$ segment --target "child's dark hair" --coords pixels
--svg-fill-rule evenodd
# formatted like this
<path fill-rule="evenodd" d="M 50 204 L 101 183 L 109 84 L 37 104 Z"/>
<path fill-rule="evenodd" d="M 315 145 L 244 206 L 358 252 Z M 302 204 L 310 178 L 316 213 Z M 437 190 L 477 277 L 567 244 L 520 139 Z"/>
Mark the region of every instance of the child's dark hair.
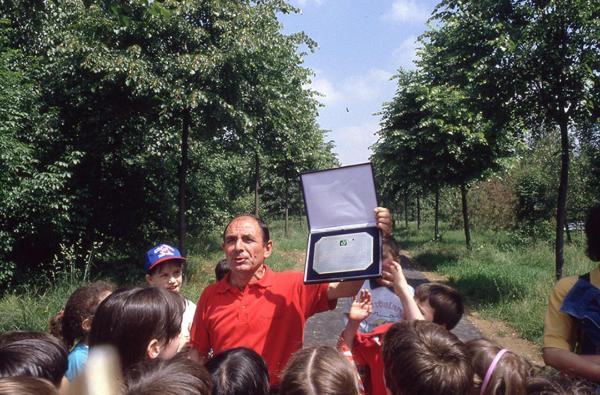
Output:
<path fill-rule="evenodd" d="M 10 332 L 0 336 L 0 377 L 26 376 L 43 378 L 48 380 L 58 388 L 67 369 L 67 360 L 68 352 L 63 342 L 54 336 L 47 333 L 39 332 Z"/>
<path fill-rule="evenodd" d="M 215 267 L 215 277 L 216 281 L 219 281 L 224 278 L 226 274 L 230 272 L 230 269 L 226 259 L 225 258 L 220 260 L 219 260 Z"/>
<path fill-rule="evenodd" d="M 302 349 L 295 353 L 289 361 L 282 376 L 279 395 L 355 395 L 359 393 L 356 369 L 351 364 L 340 352 L 330 346 L 321 346 Z"/>
<path fill-rule="evenodd" d="M 89 347 L 106 344 L 115 346 L 120 357 L 123 370 L 125 371 L 133 364 L 146 359 L 147 348 L 151 340 L 155 339 L 161 342 L 169 342 L 180 334 L 182 317 L 186 300 L 180 295 L 162 288 L 153 287 L 141 288 L 140 287 L 119 289 L 104 300 L 97 308 L 89 337 Z"/>
<path fill-rule="evenodd" d="M 132 366 L 127 373 L 125 377 L 126 390 L 125 395 L 210 395 L 212 385 L 210 375 L 204 366 L 191 360 L 184 354 L 180 354 L 169 360 L 164 360 L 158 359 L 140 362 Z"/>
<path fill-rule="evenodd" d="M 569 376 L 559 371 L 552 371 L 554 372 L 549 374 L 543 373 L 528 378 L 527 383 L 527 395 L 590 395 L 597 394 L 596 388 L 596 384 L 583 379 Z"/>
<path fill-rule="evenodd" d="M 393 237 L 389 237 L 384 239 L 382 243 L 383 256 L 387 253 L 391 254 L 394 258 L 395 258 L 399 256 L 399 250 L 400 252 L 399 246 Z"/>
<path fill-rule="evenodd" d="M 0 335 L 0 348 L 6 344 L 12 343 L 16 341 L 22 340 L 33 339 L 48 339 L 48 333 L 44 332 L 28 331 L 10 331 L 4 333 Z M 57 338 L 59 337 L 52 335 Z"/>
<path fill-rule="evenodd" d="M 93 318 L 97 307 L 106 295 L 114 290 L 113 285 L 103 282 L 95 282 L 85 286 L 81 287 L 74 291 L 68 299 L 62 314 L 56 316 L 51 323 L 51 330 L 52 334 L 63 339 L 69 350 L 77 340 L 86 338 L 87 334 L 82 327 L 84 320 Z M 56 333 L 57 328 L 61 330 Z"/>
<path fill-rule="evenodd" d="M 476 339 L 470 341 L 465 344 L 468 355 L 475 374 L 475 384 L 479 391 L 477 392 L 487 395 L 498 395 L 509 394 L 522 395 L 526 394 L 526 385 L 528 378 L 533 374 L 533 367 L 527 360 L 516 354 L 507 350 L 502 352 L 498 359 L 497 357 L 503 348 L 485 339 Z M 482 382 L 491 368 L 490 377 L 481 393 Z M 493 367 L 492 365 L 496 357 L 497 359 L 496 363 Z"/>
<path fill-rule="evenodd" d="M 600 204 L 595 204 L 589 211 L 586 218 L 585 225 L 585 231 L 587 243 L 587 248 L 586 252 L 589 258 L 593 261 L 600 261 Z"/>
<path fill-rule="evenodd" d="M 403 321 L 395 324 L 386 332 L 383 343 L 384 376 L 386 381 L 386 385 L 393 395 L 437 394 L 442 395 L 465 394 L 469 393 L 472 385 L 472 369 L 467 356 L 464 344 L 453 334 L 449 332 L 441 326 L 428 321 L 417 320 L 415 321 Z"/>
<path fill-rule="evenodd" d="M 449 330 L 453 329 L 459 322 L 464 312 L 464 307 L 462 298 L 458 292 L 453 288 L 444 284 L 436 283 L 425 283 L 416 287 L 414 296 L 415 300 L 419 302 L 428 301 L 431 307 L 434 311 L 433 318 L 433 322 L 443 326 Z"/>
<path fill-rule="evenodd" d="M 206 366 L 212 378 L 213 386 L 212 395 L 267 395 L 269 392 L 269 377 L 267 367 L 262 357 L 254 351 L 250 349 L 242 347 L 238 347 L 222 352 L 207 362 Z"/>
<path fill-rule="evenodd" d="M 59 393 L 57 389 L 53 384 L 46 380 L 38 377 L 16 376 L 18 377 L 10 377 L 0 378 L 0 395 L 58 395 Z"/>

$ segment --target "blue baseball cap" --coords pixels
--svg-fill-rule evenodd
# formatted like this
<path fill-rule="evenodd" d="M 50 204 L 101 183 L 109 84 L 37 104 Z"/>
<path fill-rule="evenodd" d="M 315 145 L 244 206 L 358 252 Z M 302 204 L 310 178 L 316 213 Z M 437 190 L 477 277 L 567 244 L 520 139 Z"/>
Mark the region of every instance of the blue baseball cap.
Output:
<path fill-rule="evenodd" d="M 166 244 L 160 244 L 147 251 L 146 256 L 146 260 L 144 268 L 147 272 L 151 271 L 155 266 L 163 262 L 168 261 L 172 261 L 185 262 L 186 258 L 182 256 L 180 252 L 177 248 L 170 246 Z"/>

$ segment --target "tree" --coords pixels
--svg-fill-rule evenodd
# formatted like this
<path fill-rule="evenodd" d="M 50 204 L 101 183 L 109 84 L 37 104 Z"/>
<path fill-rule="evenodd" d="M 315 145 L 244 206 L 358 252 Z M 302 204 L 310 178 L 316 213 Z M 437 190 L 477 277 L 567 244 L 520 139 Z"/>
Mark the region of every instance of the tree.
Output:
<path fill-rule="evenodd" d="M 41 234 L 50 239 L 59 240 L 67 231 L 73 219 L 71 215 L 72 201 L 67 185 L 81 154 L 75 151 L 65 152 L 60 157 L 49 158 L 47 144 L 59 124 L 55 109 L 45 107 L 41 98 L 41 87 L 35 77 L 39 70 L 38 59 L 28 56 L 21 51 L 10 47 L 7 37 L 10 31 L 2 20 L 0 26 L 0 208 L 0 283 L 5 290 L 17 270 L 30 267 L 39 260 L 51 257 L 56 251 L 56 244 L 45 245 L 37 240 Z"/>
<path fill-rule="evenodd" d="M 45 108 L 56 108 L 56 126 L 43 147 L 45 163 L 53 163 L 77 154 L 78 163 L 69 162 L 69 177 L 63 182 L 70 193 L 70 224 L 61 240 L 68 244 L 81 239 L 85 248 L 100 239 L 115 258 L 133 256 L 153 241 L 167 241 L 177 234 L 183 251 L 187 234 L 211 228 L 235 211 L 246 207 L 245 199 L 249 189 L 249 153 L 257 152 L 267 161 L 279 162 L 280 153 L 287 152 L 287 162 L 305 163 L 298 150 L 283 147 L 299 139 L 309 139 L 310 150 L 327 151 L 315 122 L 317 104 L 306 86 L 311 73 L 301 66 L 302 55 L 296 50 L 307 38 L 301 34 L 286 36 L 281 33 L 276 13 L 294 11 L 284 2 L 279 0 L 230 2 L 210 1 L 96 1 L 60 0 L 46 3 L 5 2 L 0 5 L 0 14 L 7 17 L 15 30 L 9 41 L 41 62 L 35 81 L 40 85 L 40 99 Z M 57 240 L 44 240 L 43 244 L 57 245 Z"/>
<path fill-rule="evenodd" d="M 560 134 L 561 169 L 556 212 L 556 278 L 562 277 L 563 255 L 563 240 L 568 183 L 570 142 L 569 131 L 576 121 L 597 117 L 600 62 L 597 16 L 600 11 L 600 3 L 591 0 L 505 1 L 468 1 L 446 0 L 439 5 L 432 18 L 436 27 L 424 34 L 423 67 L 438 82 L 465 87 L 475 105 L 479 107 L 486 118 L 492 120 L 500 132 L 510 132 L 510 122 L 517 120 L 520 125 L 545 125 L 550 129 L 556 129 Z"/>
<path fill-rule="evenodd" d="M 466 245 L 470 249 L 470 230 L 468 218 L 467 187 L 470 182 L 479 178 L 487 172 L 498 168 L 500 158 L 510 153 L 504 140 L 496 138 L 490 123 L 485 120 L 481 113 L 474 113 L 468 104 L 466 94 L 456 86 L 446 85 L 437 85 L 418 73 L 401 71 L 398 76 L 398 88 L 394 101 L 385 106 L 383 126 L 375 151 L 381 158 L 377 161 L 384 166 L 392 166 L 388 173 L 394 177 L 436 192 L 436 213 L 439 205 L 439 189 L 445 185 L 459 186 L 461 190 Z M 435 238 L 439 237 L 436 214 Z"/>

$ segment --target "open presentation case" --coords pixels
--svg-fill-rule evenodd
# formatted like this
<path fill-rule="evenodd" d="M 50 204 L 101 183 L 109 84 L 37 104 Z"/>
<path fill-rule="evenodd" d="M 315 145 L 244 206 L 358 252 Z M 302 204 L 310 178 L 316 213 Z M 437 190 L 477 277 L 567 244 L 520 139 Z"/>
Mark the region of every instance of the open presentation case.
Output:
<path fill-rule="evenodd" d="M 377 200 L 372 167 L 370 163 L 361 164 L 319 171 L 303 173 L 300 176 L 309 230 L 304 277 L 304 283 L 331 282 L 381 277 L 381 235 L 376 223 L 374 210 L 377 206 Z"/>

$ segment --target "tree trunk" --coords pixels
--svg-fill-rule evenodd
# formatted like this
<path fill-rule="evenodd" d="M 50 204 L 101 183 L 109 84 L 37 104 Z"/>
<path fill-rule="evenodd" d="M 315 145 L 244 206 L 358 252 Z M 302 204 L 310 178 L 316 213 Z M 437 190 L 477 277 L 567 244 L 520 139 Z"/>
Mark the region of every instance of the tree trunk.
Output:
<path fill-rule="evenodd" d="M 405 224 L 405 228 L 408 229 L 408 193 L 405 193 L 404 198 L 404 212 Z"/>
<path fill-rule="evenodd" d="M 561 165 L 560 180 L 558 194 L 556 221 L 555 259 L 555 274 L 557 280 L 561 278 L 564 262 L 564 232 L 566 212 L 566 206 L 568 187 L 568 177 L 570 157 L 569 153 L 568 124 L 568 119 L 564 114 L 559 121 L 561 140 Z"/>
<path fill-rule="evenodd" d="M 285 223 L 284 230 L 284 236 L 286 239 L 289 235 L 289 200 L 288 196 L 289 190 L 289 180 L 287 176 L 285 180 L 284 201 L 284 206 L 285 204 L 284 213 L 285 218 L 284 223 Z"/>
<path fill-rule="evenodd" d="M 572 241 L 571 232 L 569 228 L 569 222 L 567 217 L 566 219 L 565 230 L 567 241 L 568 244 L 572 244 Z"/>
<path fill-rule="evenodd" d="M 439 204 L 440 192 L 438 187 L 435 192 L 435 196 L 434 217 L 434 240 L 437 241 L 440 239 L 439 230 Z"/>
<path fill-rule="evenodd" d="M 187 227 L 185 214 L 186 208 L 185 202 L 186 200 L 186 177 L 188 166 L 188 146 L 190 122 L 190 116 L 189 112 L 185 112 L 182 121 L 181 146 L 181 159 L 178 178 L 179 178 L 178 193 L 178 223 L 179 249 L 182 255 L 186 256 L 186 237 Z"/>
<path fill-rule="evenodd" d="M 304 199 L 302 191 L 302 188 L 298 188 L 299 190 L 298 192 L 300 201 L 303 202 L 302 204 L 304 205 Z M 300 227 L 303 227 L 303 221 L 305 214 L 300 213 L 300 216 L 299 221 Z M 306 208 L 304 208 L 304 213 L 306 213 Z M 308 227 L 308 224 L 307 225 Z"/>
<path fill-rule="evenodd" d="M 420 229 L 421 217 L 421 211 L 420 200 L 420 196 L 421 195 L 417 194 L 416 202 L 417 218 L 417 227 L 418 231 Z"/>
<path fill-rule="evenodd" d="M 463 219 L 465 238 L 466 245 L 467 249 L 471 250 L 471 244 L 470 227 L 468 211 L 467 198 L 467 189 L 465 183 L 462 183 L 460 187 L 461 192 L 462 208 Z"/>
<path fill-rule="evenodd" d="M 259 214 L 259 200 L 260 178 L 260 160 L 259 155 L 257 150 L 255 150 L 255 183 L 255 213 L 254 213 L 258 218 Z"/>

